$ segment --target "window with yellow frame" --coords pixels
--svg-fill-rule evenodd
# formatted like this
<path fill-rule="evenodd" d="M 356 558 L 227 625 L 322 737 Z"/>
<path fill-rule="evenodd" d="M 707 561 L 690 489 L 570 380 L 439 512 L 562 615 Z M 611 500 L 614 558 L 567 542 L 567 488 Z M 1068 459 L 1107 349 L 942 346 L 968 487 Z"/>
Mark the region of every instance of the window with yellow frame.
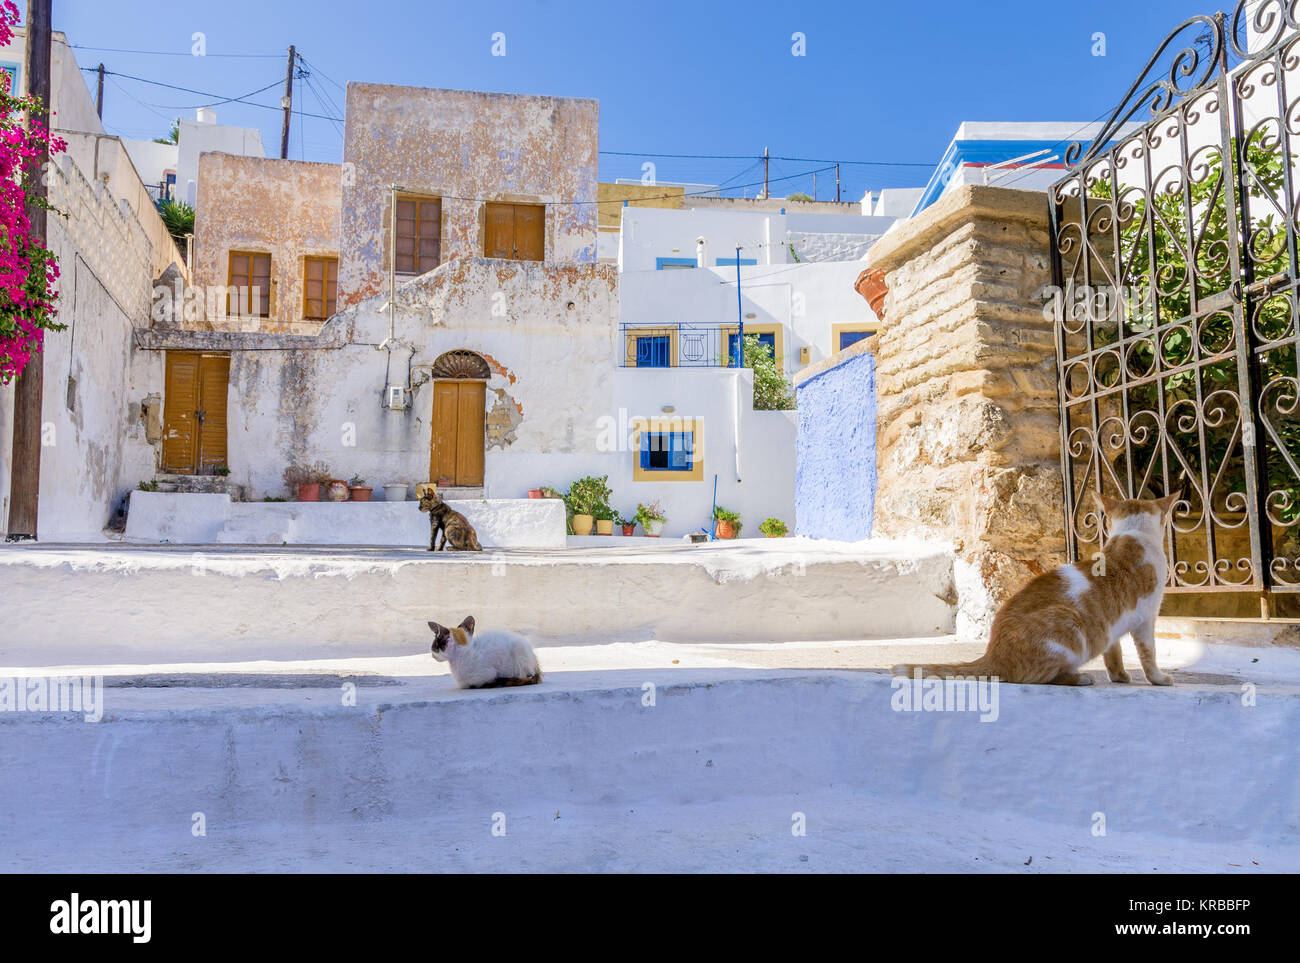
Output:
<path fill-rule="evenodd" d="M 305 256 L 304 260 L 303 277 L 303 318 L 309 320 L 326 320 L 336 312 L 338 256 Z"/>
<path fill-rule="evenodd" d="M 678 328 L 674 325 L 658 327 L 651 325 L 629 326 L 624 329 L 625 341 L 625 367 L 676 367 L 678 363 Z"/>
<path fill-rule="evenodd" d="M 831 354 L 835 354 L 856 343 L 875 334 L 878 329 L 878 323 L 859 322 L 851 323 L 833 324 L 831 334 Z"/>
<path fill-rule="evenodd" d="M 745 323 L 744 332 L 746 336 L 757 335 L 761 343 L 768 345 L 771 349 L 778 368 L 783 371 L 785 366 L 783 327 L 780 323 Z M 737 344 L 740 325 L 725 325 L 721 327 L 722 337 L 722 347 L 724 351 L 723 366 L 732 366 L 739 352 Z"/>
<path fill-rule="evenodd" d="M 668 418 L 636 419 L 633 424 L 634 481 L 702 481 L 704 476 L 703 418 Z"/>

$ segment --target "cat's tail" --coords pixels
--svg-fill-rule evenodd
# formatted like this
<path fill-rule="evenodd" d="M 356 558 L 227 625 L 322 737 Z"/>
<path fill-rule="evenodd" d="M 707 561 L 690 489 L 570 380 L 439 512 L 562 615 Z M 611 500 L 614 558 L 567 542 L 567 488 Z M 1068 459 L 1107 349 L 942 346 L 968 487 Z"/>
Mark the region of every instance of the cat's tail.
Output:
<path fill-rule="evenodd" d="M 1003 675 L 995 660 L 986 653 L 978 659 L 963 663 L 925 664 L 897 664 L 892 667 L 892 675 L 913 678 L 918 671 L 922 678 L 990 677 Z"/>

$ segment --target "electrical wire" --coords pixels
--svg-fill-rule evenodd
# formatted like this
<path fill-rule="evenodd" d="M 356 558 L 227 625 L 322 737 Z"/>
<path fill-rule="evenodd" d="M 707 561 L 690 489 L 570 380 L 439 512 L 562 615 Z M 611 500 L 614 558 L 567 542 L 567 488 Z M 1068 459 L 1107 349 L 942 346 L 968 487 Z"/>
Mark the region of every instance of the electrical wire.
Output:
<path fill-rule="evenodd" d="M 73 49 L 141 55 L 178 56 L 200 56 L 189 52 L 163 51 L 101 47 L 79 44 L 68 44 Z M 228 54 L 219 53 L 209 54 L 205 52 L 202 56 L 209 57 L 252 59 L 283 58 L 284 54 Z"/>

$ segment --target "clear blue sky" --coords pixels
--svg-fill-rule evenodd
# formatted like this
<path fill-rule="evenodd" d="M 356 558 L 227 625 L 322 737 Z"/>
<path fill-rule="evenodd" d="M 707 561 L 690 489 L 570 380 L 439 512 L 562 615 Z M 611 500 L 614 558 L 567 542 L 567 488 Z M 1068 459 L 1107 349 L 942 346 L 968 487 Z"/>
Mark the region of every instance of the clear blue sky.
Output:
<path fill-rule="evenodd" d="M 260 0 L 155 3 L 132 0 L 54 0 L 54 26 L 79 46 L 170 52 L 173 56 L 77 49 L 83 68 L 103 61 L 110 71 L 231 98 L 273 84 L 250 101 L 277 106 L 290 42 L 315 69 L 310 84 L 295 81 L 295 106 L 310 113 L 340 116 L 348 80 L 596 98 L 600 101 L 602 150 L 678 154 L 773 155 L 851 161 L 919 162 L 930 167 L 844 166 L 844 199 L 856 200 L 867 187 L 922 185 L 961 121 L 1088 121 L 1112 107 L 1165 34 L 1189 15 L 1215 8 L 1188 0 L 1102 0 L 1074 3 L 1015 0 L 988 3 L 917 0 L 889 3 L 832 0 L 815 4 L 756 2 L 540 2 L 364 2 Z M 111 133 L 143 138 L 166 134 L 170 118 L 216 99 L 112 76 L 106 87 L 105 123 Z M 658 179 L 742 185 L 762 177 L 746 160 L 656 160 Z M 290 157 L 339 162 L 343 146 L 339 125 L 323 118 L 294 117 Z M 215 107 L 221 122 L 260 127 L 269 154 L 279 154 L 280 113 L 229 102 Z M 774 192 L 811 191 L 813 163 L 777 161 L 772 170 Z M 642 159 L 603 155 L 600 177 L 639 176 Z M 189 56 L 194 32 L 205 34 L 207 57 Z M 806 35 L 806 57 L 791 56 L 793 33 Z M 818 178 L 819 197 L 832 196 L 833 173 Z M 491 55 L 495 32 L 505 34 L 505 57 Z M 1106 56 L 1093 56 L 1093 34 L 1106 36 Z"/>

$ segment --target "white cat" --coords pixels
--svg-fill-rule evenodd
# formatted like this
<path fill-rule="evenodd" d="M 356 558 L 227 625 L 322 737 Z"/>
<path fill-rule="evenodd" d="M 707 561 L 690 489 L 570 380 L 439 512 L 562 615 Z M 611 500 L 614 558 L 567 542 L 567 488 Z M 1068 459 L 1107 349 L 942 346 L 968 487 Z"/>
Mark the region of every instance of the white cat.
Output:
<path fill-rule="evenodd" d="M 480 688 L 537 684 L 541 682 L 542 673 L 532 647 L 524 637 L 510 631 L 494 630 L 474 636 L 475 620 L 469 615 L 458 627 L 448 628 L 431 621 L 427 623 L 436 635 L 430 651 L 434 659 L 448 663 L 453 677 L 460 688 Z"/>

